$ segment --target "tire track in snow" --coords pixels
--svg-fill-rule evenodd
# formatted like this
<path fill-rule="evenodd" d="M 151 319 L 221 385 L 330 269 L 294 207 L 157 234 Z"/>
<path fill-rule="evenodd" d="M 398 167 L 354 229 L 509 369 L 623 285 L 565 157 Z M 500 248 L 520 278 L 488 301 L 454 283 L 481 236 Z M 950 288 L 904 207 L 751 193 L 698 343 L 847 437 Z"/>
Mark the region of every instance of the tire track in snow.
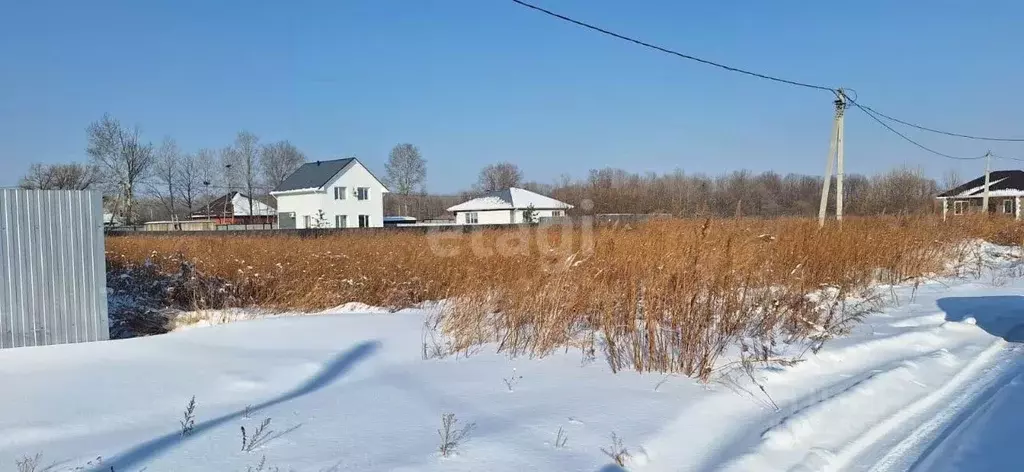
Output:
<path fill-rule="evenodd" d="M 949 349 L 963 349 L 975 345 L 975 341 L 945 336 L 954 325 L 944 323 L 934 326 L 916 326 L 819 353 L 790 369 L 769 375 L 766 384 L 770 390 L 788 385 L 804 385 L 800 390 L 789 395 L 772 392 L 784 415 L 788 417 L 829 400 L 886 371 Z M 780 423 L 779 412 L 766 410 L 747 401 L 739 401 L 732 392 L 723 392 L 680 413 L 682 419 L 668 425 L 645 445 L 655 461 L 648 465 L 654 470 L 676 470 L 679 466 L 691 470 L 719 470 L 733 459 L 759 447 L 763 442 L 763 433 Z M 728 427 L 710 429 L 695 442 L 684 449 L 678 447 L 678 437 L 688 437 L 694 425 L 705 420 Z M 728 412 L 724 418 L 721 412 Z"/>
<path fill-rule="evenodd" d="M 1024 374 L 1024 358 L 1018 357 L 981 375 L 971 384 L 964 386 L 963 390 L 954 392 L 947 405 L 914 428 L 907 436 L 892 447 L 868 470 L 871 472 L 883 472 L 907 470 L 915 470 L 959 428 L 986 410 L 995 397 L 1016 378 Z M 1010 356 L 1019 356 L 1023 352 L 1018 348 L 1012 348 Z"/>
<path fill-rule="evenodd" d="M 955 357 L 945 348 L 912 357 L 894 361 L 882 368 L 871 371 L 865 378 L 814 404 L 793 412 L 762 433 L 760 442 L 753 451 L 727 464 L 725 469 L 741 471 L 783 467 L 791 471 L 831 471 L 843 469 L 872 444 L 924 408 L 936 393 L 951 385 L 957 385 L 974 376 L 976 370 L 985 367 L 993 356 L 1002 351 L 1004 344 L 1001 340 L 990 345 L 960 368 L 954 370 L 947 381 L 934 392 L 920 394 L 914 390 L 902 389 L 906 396 L 892 395 L 894 385 L 911 383 L 926 387 L 915 380 L 915 371 L 935 372 L 955 361 Z M 836 421 L 836 415 L 860 410 L 867 424 L 847 419 Z M 807 453 L 794 464 L 791 457 L 805 446 Z"/>
<path fill-rule="evenodd" d="M 851 465 L 855 459 L 889 434 L 919 415 L 938 405 L 942 401 L 958 391 L 966 384 L 981 375 L 984 369 L 996 362 L 1000 356 L 1006 352 L 1007 342 L 998 338 L 971 360 L 939 388 L 907 405 L 896 413 L 875 424 L 837 452 L 834 457 L 826 467 L 819 469 L 825 471 L 841 470 Z"/>

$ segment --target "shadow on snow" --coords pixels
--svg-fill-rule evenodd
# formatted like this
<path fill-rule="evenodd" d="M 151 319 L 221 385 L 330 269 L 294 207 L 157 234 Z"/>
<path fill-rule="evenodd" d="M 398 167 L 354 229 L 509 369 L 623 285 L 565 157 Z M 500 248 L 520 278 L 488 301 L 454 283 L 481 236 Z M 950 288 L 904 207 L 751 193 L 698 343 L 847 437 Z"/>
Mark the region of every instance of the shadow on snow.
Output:
<path fill-rule="evenodd" d="M 1024 296 L 986 296 L 984 297 L 948 297 L 937 300 L 938 307 L 945 312 L 947 321 L 960 322 L 970 317 L 974 318 L 978 327 L 995 336 L 1001 337 L 1009 342 L 1024 343 Z"/>
<path fill-rule="evenodd" d="M 110 458 L 94 471 L 114 470 L 119 471 L 137 467 L 147 460 L 185 441 L 191 440 L 214 428 L 241 417 L 245 414 L 244 410 L 224 415 L 217 418 L 196 424 L 191 434 L 183 437 L 180 432 L 171 433 L 139 444 Z M 319 390 L 339 379 L 357 363 L 373 354 L 381 345 L 376 341 L 366 341 L 348 350 L 340 353 L 312 378 L 296 388 L 278 397 L 253 406 L 251 410 L 259 410 L 292 400 Z"/>

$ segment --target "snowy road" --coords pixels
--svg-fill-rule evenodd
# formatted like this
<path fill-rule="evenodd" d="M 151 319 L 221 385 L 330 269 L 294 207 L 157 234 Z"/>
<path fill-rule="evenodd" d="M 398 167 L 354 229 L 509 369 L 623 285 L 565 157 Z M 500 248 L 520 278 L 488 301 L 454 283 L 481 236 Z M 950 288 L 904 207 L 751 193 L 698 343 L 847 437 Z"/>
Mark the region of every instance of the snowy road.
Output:
<path fill-rule="evenodd" d="M 980 275 L 929 281 L 917 286 L 882 287 L 888 306 L 800 364 L 756 372 L 767 396 L 741 374 L 704 385 L 687 378 L 628 372 L 613 374 L 601 360 L 588 361 L 572 350 L 540 359 L 510 359 L 488 347 L 469 357 L 423 360 L 423 311 L 411 310 L 393 314 L 372 312 L 283 317 L 192 329 L 161 336 L 98 343 L 0 350 L 0 373 L 6 381 L 0 391 L 0 470 L 13 470 L 15 459 L 42 453 L 41 471 L 61 472 L 78 470 L 241 472 L 260 464 L 300 472 L 381 471 L 615 471 L 606 454 L 613 431 L 630 451 L 627 470 L 648 472 L 705 471 L 958 471 L 1019 470 L 1024 416 L 1024 286 L 1018 260 L 990 247 L 993 268 Z M 437 434 L 441 415 L 450 412 L 474 428 L 452 457 L 439 457 Z M 241 448 L 240 427 L 251 433 L 267 417 L 273 432 L 249 450 Z M 194 432 L 183 436 L 179 424 L 191 396 L 197 400 Z M 560 431 L 568 443 L 557 444 Z"/>

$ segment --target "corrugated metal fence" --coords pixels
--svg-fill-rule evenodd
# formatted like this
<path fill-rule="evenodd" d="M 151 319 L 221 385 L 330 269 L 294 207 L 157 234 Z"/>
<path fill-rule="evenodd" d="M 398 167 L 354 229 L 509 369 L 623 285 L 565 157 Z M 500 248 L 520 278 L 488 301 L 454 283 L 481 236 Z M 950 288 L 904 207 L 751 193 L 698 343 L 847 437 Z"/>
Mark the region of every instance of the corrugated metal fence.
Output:
<path fill-rule="evenodd" d="M 98 192 L 80 191 L 48 191 L 0 189 L 0 348 L 83 342 L 109 339 L 101 196 Z"/>

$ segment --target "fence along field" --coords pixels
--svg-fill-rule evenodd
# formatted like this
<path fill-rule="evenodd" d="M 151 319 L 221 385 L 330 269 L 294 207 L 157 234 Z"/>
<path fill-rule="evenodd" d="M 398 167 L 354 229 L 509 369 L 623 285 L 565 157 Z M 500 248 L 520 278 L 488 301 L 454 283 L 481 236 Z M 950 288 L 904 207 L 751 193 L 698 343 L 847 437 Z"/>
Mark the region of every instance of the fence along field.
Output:
<path fill-rule="evenodd" d="M 614 228 L 560 230 L 491 230 L 468 234 L 450 233 L 443 238 L 414 233 L 333 234 L 319 238 L 219 236 L 169 238 L 141 235 L 107 238 L 108 278 L 144 276 L 177 280 L 177 285 L 163 294 L 163 303 L 182 309 L 252 306 L 282 310 L 322 310 L 353 301 L 396 309 L 427 301 L 448 299 L 437 322 L 448 338 L 447 350 L 462 350 L 493 341 L 503 352 L 541 356 L 558 348 L 577 347 L 585 353 L 604 356 L 614 369 L 678 372 L 706 378 L 725 349 L 738 343 L 753 360 L 770 360 L 781 343 L 799 341 L 814 344 L 847 330 L 862 312 L 841 302 L 846 296 L 859 295 L 872 283 L 899 283 L 924 274 L 941 273 L 949 261 L 967 257 L 965 242 L 978 237 L 1005 244 L 1021 244 L 1024 226 L 1005 219 L 966 218 L 945 222 L 930 217 L 863 217 L 818 229 L 816 221 L 805 219 L 757 220 L 753 219 L 669 220 Z"/>

